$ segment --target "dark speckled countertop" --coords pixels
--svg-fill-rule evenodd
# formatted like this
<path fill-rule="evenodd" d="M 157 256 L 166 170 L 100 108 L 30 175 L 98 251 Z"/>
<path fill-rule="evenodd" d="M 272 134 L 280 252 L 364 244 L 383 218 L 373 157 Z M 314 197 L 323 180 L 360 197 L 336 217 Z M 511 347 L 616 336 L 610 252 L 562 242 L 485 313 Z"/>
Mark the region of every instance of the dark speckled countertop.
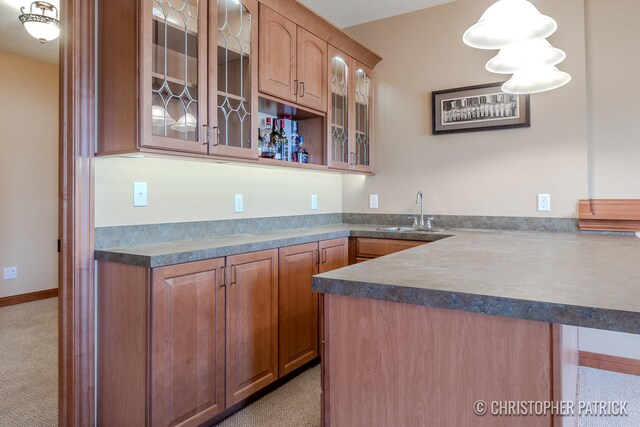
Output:
<path fill-rule="evenodd" d="M 375 226 L 343 224 L 300 229 L 208 238 L 95 250 L 96 260 L 157 267 L 348 236 L 432 241 L 433 243 L 315 276 L 313 280 L 313 290 L 327 293 L 497 315 L 640 334 L 640 239 L 632 236 L 589 235 L 577 233 L 554 233 L 466 230 L 447 230 L 441 233 L 399 232 L 378 231 Z"/>
<path fill-rule="evenodd" d="M 237 254 L 300 244 L 349 236 L 417 240 L 429 242 L 451 236 L 447 231 L 440 233 L 408 232 L 396 232 L 378 231 L 376 226 L 362 226 L 345 224 L 276 231 L 268 231 L 252 234 L 222 236 L 199 239 L 176 241 L 100 249 L 95 250 L 95 260 L 106 261 L 150 267 L 158 267 L 215 258 Z"/>
<path fill-rule="evenodd" d="M 554 233 L 454 230 L 450 238 L 316 276 L 313 280 L 313 289 L 320 292 L 473 312 L 640 334 L 640 238 L 629 236 L 587 235 L 576 233 Z"/>

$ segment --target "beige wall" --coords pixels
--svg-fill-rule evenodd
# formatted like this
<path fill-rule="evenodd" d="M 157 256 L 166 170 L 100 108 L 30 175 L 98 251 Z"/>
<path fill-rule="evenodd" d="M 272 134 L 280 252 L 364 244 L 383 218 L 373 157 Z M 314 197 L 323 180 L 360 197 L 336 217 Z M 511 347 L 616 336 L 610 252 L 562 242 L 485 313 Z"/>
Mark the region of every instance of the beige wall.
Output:
<path fill-rule="evenodd" d="M 637 22 L 640 15 L 640 2 L 636 0 L 586 0 L 587 50 L 588 114 L 590 158 L 590 194 L 592 198 L 640 198 L 640 85 L 638 85 L 638 73 L 640 69 L 640 50 L 637 45 L 640 38 L 640 27 Z"/>
<path fill-rule="evenodd" d="M 184 160 L 146 158 L 97 158 L 95 170 L 96 212 L 96 227 L 122 225 L 196 221 L 342 212 L 341 186 L 342 175 L 323 172 L 301 171 L 280 168 L 273 168 Z M 133 181 L 148 182 L 148 208 L 133 207 Z M 244 213 L 234 213 L 234 194 L 244 194 Z M 318 210 L 311 210 L 311 194 L 318 195 Z"/>
<path fill-rule="evenodd" d="M 463 32 L 476 21 L 493 0 L 459 0 L 454 2 L 421 11 L 349 28 L 348 33 L 384 58 L 376 68 L 375 157 L 376 177 L 346 176 L 343 188 L 343 209 L 348 212 L 405 213 L 415 209 L 415 193 L 421 189 L 425 194 L 427 212 L 436 214 L 576 217 L 578 199 L 587 197 L 587 122 L 585 63 L 584 0 L 538 0 L 535 6 L 557 20 L 559 28 L 549 41 L 567 52 L 568 58 L 559 67 L 572 75 L 572 82 L 561 89 L 531 96 L 532 128 L 431 136 L 431 91 L 506 80 L 503 76 L 485 72 L 484 65 L 496 52 L 468 48 L 461 40 Z M 551 213 L 537 212 L 536 193 L 551 193 Z M 379 210 L 368 209 L 369 193 L 379 194 Z"/>
<path fill-rule="evenodd" d="M 58 66 L 3 52 L 0 52 L 0 115 L 2 122 L 0 129 L 0 193 L 2 200 L 0 204 L 0 267 L 18 266 L 18 279 L 5 281 L 0 277 L 0 297 L 37 291 L 57 287 L 57 242 L 58 160 Z"/>

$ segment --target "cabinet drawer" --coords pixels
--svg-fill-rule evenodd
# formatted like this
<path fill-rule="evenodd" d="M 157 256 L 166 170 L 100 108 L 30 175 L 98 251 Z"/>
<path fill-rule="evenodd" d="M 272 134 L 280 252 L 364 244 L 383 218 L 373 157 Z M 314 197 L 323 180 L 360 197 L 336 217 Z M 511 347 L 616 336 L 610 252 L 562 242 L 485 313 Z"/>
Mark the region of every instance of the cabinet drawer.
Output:
<path fill-rule="evenodd" d="M 375 258 L 418 246 L 428 243 L 429 242 L 385 239 L 363 238 L 357 238 L 356 247 L 356 256 L 359 258 Z"/>

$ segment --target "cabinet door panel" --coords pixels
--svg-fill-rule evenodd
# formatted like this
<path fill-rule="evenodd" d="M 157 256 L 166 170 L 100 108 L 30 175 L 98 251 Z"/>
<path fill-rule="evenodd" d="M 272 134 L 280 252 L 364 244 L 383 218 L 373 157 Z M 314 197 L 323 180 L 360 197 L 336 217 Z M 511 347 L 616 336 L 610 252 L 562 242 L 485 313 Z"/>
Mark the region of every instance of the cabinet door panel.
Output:
<path fill-rule="evenodd" d="M 258 42 L 258 6 L 256 0 L 217 0 L 217 7 L 212 6 L 211 17 L 215 19 L 216 25 L 211 25 L 209 56 L 210 67 L 209 80 L 211 91 L 209 121 L 212 132 L 209 147 L 209 154 L 248 158 L 257 158 L 257 91 L 258 67 L 256 54 Z"/>
<path fill-rule="evenodd" d="M 352 169 L 365 172 L 371 172 L 373 163 L 372 142 L 372 117 L 373 97 L 372 90 L 373 86 L 372 77 L 372 70 L 356 61 L 354 69 L 354 103 L 355 119 L 353 125 L 354 132 L 351 139 L 352 146 L 351 150 L 354 158 Z"/>
<path fill-rule="evenodd" d="M 353 162 L 353 156 L 351 150 L 353 132 L 350 127 L 354 117 L 354 109 L 352 105 L 352 100 L 354 95 L 351 75 L 353 66 L 351 58 L 332 46 L 328 46 L 328 77 L 327 96 L 328 100 L 327 115 L 327 163 L 330 168 L 349 170 Z"/>
<path fill-rule="evenodd" d="M 218 414 L 225 408 L 224 395 L 224 292 L 221 286 L 224 280 L 221 271 L 225 259 L 212 260 L 153 269 L 152 310 L 152 325 L 151 336 L 152 348 L 151 363 L 152 381 L 151 426 L 195 426 Z"/>
<path fill-rule="evenodd" d="M 297 25 L 267 7 L 260 6 L 260 19 L 259 26 L 260 30 L 259 47 L 259 87 L 261 91 L 292 102 L 296 102 L 296 66 L 297 44 Z"/>
<path fill-rule="evenodd" d="M 141 25 L 143 39 L 140 45 L 142 62 L 140 74 L 141 82 L 140 86 L 142 103 L 140 122 L 142 131 L 141 146 L 203 154 L 207 152 L 205 128 L 207 124 L 208 98 L 207 77 L 208 1 L 184 0 L 179 2 L 164 0 L 157 0 L 153 2 L 143 1 L 142 11 L 144 18 Z"/>
<path fill-rule="evenodd" d="M 347 266 L 348 264 L 348 240 L 346 237 L 341 239 L 337 239 L 322 241 L 319 242 L 320 257 L 321 257 L 320 261 L 319 272 L 322 273 Z"/>
<path fill-rule="evenodd" d="M 319 255 L 317 242 L 302 245 L 280 248 L 279 253 L 279 373 L 281 377 L 289 373 L 318 356 L 318 293 L 312 292 L 311 285 L 312 276 L 318 273 L 318 261 Z"/>
<path fill-rule="evenodd" d="M 322 111 L 326 111 L 327 99 L 327 43 L 318 37 L 298 26 L 297 35 L 297 79 L 300 80 L 297 101 L 299 104 Z"/>
<path fill-rule="evenodd" d="M 227 292 L 227 383 L 227 407 L 239 402 L 277 379 L 278 311 L 277 277 L 278 279 L 277 249 L 232 256 L 227 258 L 229 281 Z"/>

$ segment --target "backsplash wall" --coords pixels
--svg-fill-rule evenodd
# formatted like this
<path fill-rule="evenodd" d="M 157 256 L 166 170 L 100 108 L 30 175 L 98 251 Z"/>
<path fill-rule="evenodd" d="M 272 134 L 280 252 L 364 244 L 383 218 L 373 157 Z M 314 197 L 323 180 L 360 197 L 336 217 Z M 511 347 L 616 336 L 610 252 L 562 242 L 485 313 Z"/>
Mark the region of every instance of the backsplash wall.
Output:
<path fill-rule="evenodd" d="M 237 164 L 146 157 L 142 158 L 97 158 L 95 168 L 95 227 L 201 221 L 330 213 L 342 213 L 342 175 L 333 173 L 295 170 L 291 169 L 248 166 Z M 133 207 L 133 182 L 148 182 L 148 207 Z M 234 213 L 234 194 L 244 194 L 244 213 Z M 311 210 L 311 194 L 318 195 L 318 210 Z"/>

